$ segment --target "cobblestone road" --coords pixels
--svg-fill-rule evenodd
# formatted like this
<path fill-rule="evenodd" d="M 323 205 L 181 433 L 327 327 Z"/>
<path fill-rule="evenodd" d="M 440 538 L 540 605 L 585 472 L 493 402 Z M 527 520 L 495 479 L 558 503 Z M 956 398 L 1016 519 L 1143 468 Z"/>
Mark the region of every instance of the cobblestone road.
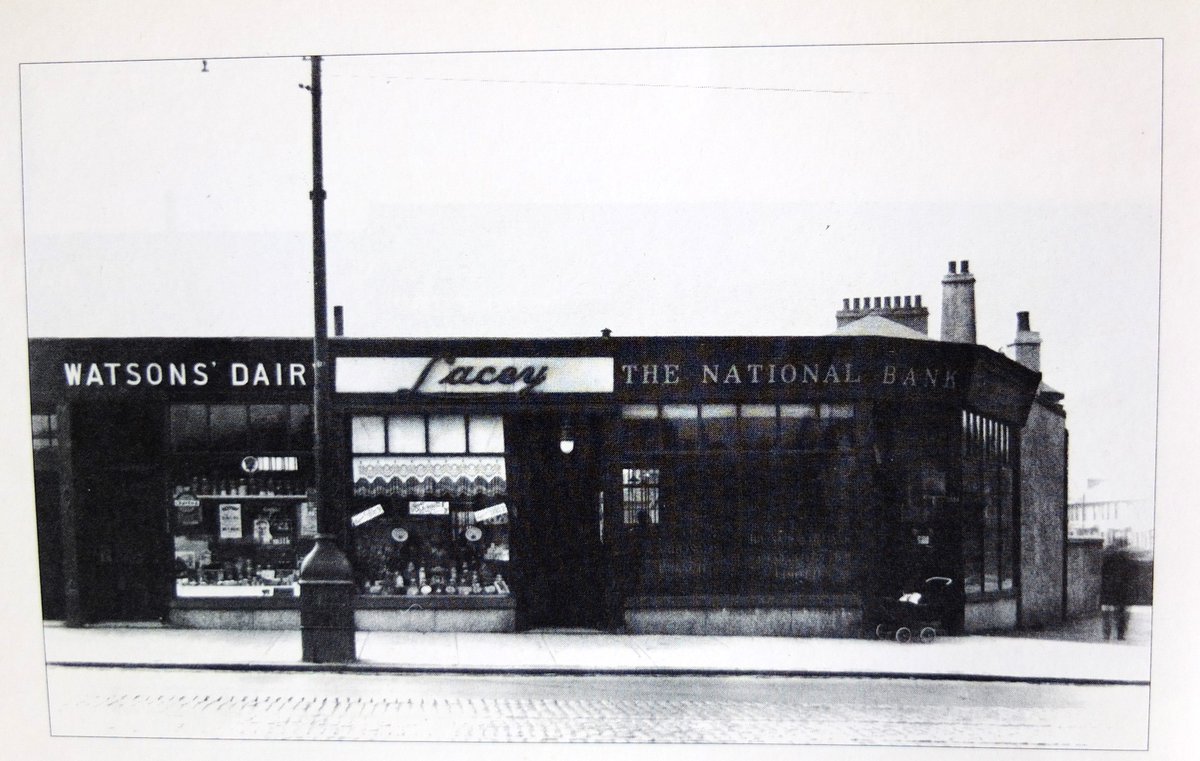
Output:
<path fill-rule="evenodd" d="M 509 677 L 95 669 L 50 667 L 51 731 L 58 736 L 331 740 L 532 742 L 743 743 L 1142 749 L 1146 743 L 1148 688 L 1129 686 L 1081 686 L 906 680 L 768 678 L 754 677 Z"/>

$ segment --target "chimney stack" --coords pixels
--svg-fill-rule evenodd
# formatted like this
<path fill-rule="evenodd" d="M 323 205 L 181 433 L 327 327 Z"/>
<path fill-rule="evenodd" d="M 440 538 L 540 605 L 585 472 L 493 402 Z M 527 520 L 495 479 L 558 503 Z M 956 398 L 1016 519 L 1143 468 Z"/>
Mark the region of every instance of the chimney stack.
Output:
<path fill-rule="evenodd" d="M 900 296 L 843 298 L 843 308 L 836 313 L 836 321 L 839 328 L 870 315 L 877 315 L 891 320 L 923 334 L 928 334 L 928 309 L 922 305 L 922 296 Z"/>
<path fill-rule="evenodd" d="M 949 272 L 943 278 L 942 328 L 941 337 L 943 341 L 976 344 L 975 298 L 974 277 L 969 271 L 969 261 L 963 260 L 960 267 L 956 267 L 956 262 L 949 262 Z"/>
<path fill-rule="evenodd" d="M 1040 334 L 1031 330 L 1030 326 L 1029 311 L 1017 312 L 1018 325 L 1014 345 L 1016 361 L 1033 371 L 1040 372 L 1040 351 L 1041 341 Z"/>

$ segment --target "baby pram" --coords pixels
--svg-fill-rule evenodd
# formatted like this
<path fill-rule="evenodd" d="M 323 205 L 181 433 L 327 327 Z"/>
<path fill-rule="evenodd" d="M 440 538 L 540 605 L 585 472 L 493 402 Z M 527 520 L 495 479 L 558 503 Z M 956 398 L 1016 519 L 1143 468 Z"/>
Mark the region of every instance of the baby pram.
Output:
<path fill-rule="evenodd" d="M 941 576 L 928 577 L 917 589 L 904 592 L 900 595 L 878 600 L 869 611 L 869 621 L 875 622 L 875 634 L 878 639 L 892 638 L 901 643 L 908 643 L 915 637 L 922 643 L 932 642 L 939 632 L 944 633 L 945 629 L 944 623 L 948 618 L 953 598 L 954 588 L 952 578 Z"/>

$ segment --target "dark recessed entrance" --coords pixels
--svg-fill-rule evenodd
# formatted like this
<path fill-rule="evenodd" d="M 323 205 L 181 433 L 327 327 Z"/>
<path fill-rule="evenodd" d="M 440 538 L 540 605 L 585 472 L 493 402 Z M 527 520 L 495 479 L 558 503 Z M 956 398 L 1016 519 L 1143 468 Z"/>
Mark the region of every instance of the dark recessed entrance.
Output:
<path fill-rule="evenodd" d="M 516 629 L 523 630 L 552 627 L 573 628 L 599 628 L 603 622 L 605 579 L 601 525 L 603 458 L 602 421 L 596 417 L 553 413 L 540 413 L 515 417 L 512 428 L 514 464 L 519 470 L 521 500 L 514 521 L 514 561 L 521 577 L 514 589 L 517 607 Z M 567 455 L 560 448 L 564 424 L 568 424 L 574 440 L 574 450 Z"/>

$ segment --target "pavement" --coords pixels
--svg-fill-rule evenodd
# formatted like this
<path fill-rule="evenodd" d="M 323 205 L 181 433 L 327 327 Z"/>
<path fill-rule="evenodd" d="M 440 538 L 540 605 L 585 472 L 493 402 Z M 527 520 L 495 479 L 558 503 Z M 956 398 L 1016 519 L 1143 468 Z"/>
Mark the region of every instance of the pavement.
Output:
<path fill-rule="evenodd" d="M 182 629 L 167 626 L 105 625 L 71 628 L 49 621 L 44 626 L 46 663 L 51 666 L 204 669 L 258 671 L 323 671 L 397 673 L 619 675 L 745 675 L 952 679 L 956 680 L 1148 685 L 1150 677 L 1150 608 L 1133 608 L 1126 640 L 1104 640 L 1099 617 L 1074 621 L 1058 628 L 1029 632 L 941 637 L 928 644 L 858 639 L 721 636 L 642 635 L 552 630 L 521 633 L 433 633 L 372 631 L 356 633 L 357 661 L 347 664 L 314 664 L 302 662 L 300 631 Z"/>

